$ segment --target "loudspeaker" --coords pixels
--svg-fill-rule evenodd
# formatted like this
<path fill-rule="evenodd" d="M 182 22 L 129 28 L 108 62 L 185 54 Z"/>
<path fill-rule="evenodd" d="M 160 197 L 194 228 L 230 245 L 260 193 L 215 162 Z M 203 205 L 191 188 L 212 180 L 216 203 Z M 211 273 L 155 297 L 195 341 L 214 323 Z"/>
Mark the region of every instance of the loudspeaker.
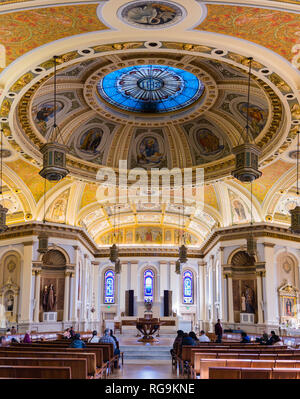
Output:
<path fill-rule="evenodd" d="M 172 291 L 164 290 L 164 317 L 166 317 L 171 316 L 172 308 Z"/>
<path fill-rule="evenodd" d="M 125 315 L 128 316 L 134 316 L 134 290 L 129 290 L 125 291 Z"/>

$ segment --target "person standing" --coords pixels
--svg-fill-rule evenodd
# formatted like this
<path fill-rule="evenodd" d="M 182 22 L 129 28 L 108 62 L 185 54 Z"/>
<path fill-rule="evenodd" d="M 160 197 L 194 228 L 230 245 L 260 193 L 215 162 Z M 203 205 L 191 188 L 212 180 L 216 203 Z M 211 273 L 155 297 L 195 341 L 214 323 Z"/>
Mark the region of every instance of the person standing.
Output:
<path fill-rule="evenodd" d="M 217 337 L 216 343 L 217 341 L 217 343 L 221 343 L 222 341 L 222 337 L 223 331 L 222 326 L 220 320 L 221 319 L 218 319 L 216 324 L 215 325 L 215 334 Z"/>
<path fill-rule="evenodd" d="M 74 339 L 70 345 L 69 346 L 69 347 L 74 348 L 86 348 L 86 344 L 81 340 L 80 335 L 79 333 L 76 333 Z"/>
<path fill-rule="evenodd" d="M 208 336 L 206 335 L 204 330 L 202 330 L 200 331 L 199 342 L 210 342 L 210 340 Z"/>

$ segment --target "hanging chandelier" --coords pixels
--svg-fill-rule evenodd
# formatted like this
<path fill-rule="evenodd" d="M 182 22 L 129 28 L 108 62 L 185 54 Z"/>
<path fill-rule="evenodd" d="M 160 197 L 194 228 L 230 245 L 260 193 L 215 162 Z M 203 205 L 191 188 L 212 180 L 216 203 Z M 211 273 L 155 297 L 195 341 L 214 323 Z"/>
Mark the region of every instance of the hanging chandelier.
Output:
<path fill-rule="evenodd" d="M 119 258 L 117 258 L 115 264 L 115 272 L 116 274 L 120 274 L 121 272 L 121 263 Z"/>
<path fill-rule="evenodd" d="M 187 261 L 187 247 L 183 244 L 182 244 L 179 249 L 179 259 L 180 263 L 186 263 Z"/>
<path fill-rule="evenodd" d="M 9 210 L 0 204 L 0 233 L 1 233 L 5 232 L 8 228 L 8 226 L 6 224 L 6 215 L 8 211 Z M 0 193 L 2 196 L 3 192 L 3 147 L 3 130 L 1 127 L 1 145 L 0 164 L 1 169 L 0 172 L 0 176 L 1 182 Z"/>
<path fill-rule="evenodd" d="M 250 142 L 251 140 L 251 135 L 249 129 L 249 117 L 250 95 L 250 88 L 251 68 L 253 57 L 248 57 L 249 65 L 248 88 L 247 111 L 246 134 L 246 138 L 244 144 L 239 145 L 231 150 L 235 156 L 235 170 L 232 171 L 232 175 L 237 179 L 242 182 L 247 183 L 251 182 L 258 178 L 262 175 L 258 168 L 258 163 L 259 157 L 261 153 L 261 149 L 255 144 Z"/>
<path fill-rule="evenodd" d="M 179 276 L 182 272 L 182 265 L 179 259 L 175 262 L 175 270 L 176 274 L 179 274 Z"/>
<path fill-rule="evenodd" d="M 48 236 L 44 233 L 43 233 L 39 236 L 38 237 L 38 249 L 37 251 L 42 254 L 48 252 Z"/>
<path fill-rule="evenodd" d="M 110 247 L 110 256 L 109 258 L 112 263 L 115 263 L 117 261 L 118 257 L 118 249 L 115 243 Z"/>
<path fill-rule="evenodd" d="M 291 231 L 296 234 L 300 234 L 300 207 L 298 204 L 295 208 L 290 211 L 291 217 Z M 296 185 L 297 189 L 296 190 L 298 198 L 299 200 L 299 164 L 300 144 L 299 140 L 300 135 L 300 131 L 298 131 L 297 134 L 297 149 L 296 156 L 297 154 L 296 169 L 296 178 L 297 182 Z"/>
<path fill-rule="evenodd" d="M 49 137 L 49 142 L 42 146 L 40 150 L 43 156 L 43 169 L 39 173 L 42 177 L 50 181 L 58 181 L 64 178 L 69 172 L 66 166 L 66 153 L 68 149 L 66 145 L 63 142 L 62 136 L 59 128 L 56 122 L 57 103 L 56 94 L 56 70 L 57 56 L 54 56 L 54 119 L 54 123 L 51 131 Z M 62 143 L 57 142 L 60 135 Z"/>

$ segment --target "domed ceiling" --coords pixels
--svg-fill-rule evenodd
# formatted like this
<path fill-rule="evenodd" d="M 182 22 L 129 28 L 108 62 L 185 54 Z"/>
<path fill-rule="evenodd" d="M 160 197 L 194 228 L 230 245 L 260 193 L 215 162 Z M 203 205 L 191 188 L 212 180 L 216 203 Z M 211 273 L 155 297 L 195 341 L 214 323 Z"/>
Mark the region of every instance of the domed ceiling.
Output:
<path fill-rule="evenodd" d="M 58 7 L 40 3 L 34 11 L 27 8 L 15 10 L 13 2 L 5 2 L 5 18 L 1 16 L 7 48 L 7 65 L 0 76 L 6 77 L 1 96 L 0 117 L 3 126 L 5 138 L 5 203 L 10 210 L 9 223 L 42 219 L 45 199 L 47 221 L 83 226 L 99 245 L 110 245 L 116 229 L 119 242 L 125 245 L 178 245 L 184 239 L 188 245 L 199 245 L 215 228 L 250 222 L 250 186 L 239 182 L 230 176 L 234 166 L 232 148 L 245 141 L 249 56 L 254 56 L 250 82 L 249 131 L 252 139 L 261 148 L 260 167 L 264 175 L 253 183 L 254 204 L 254 220 L 288 224 L 290 210 L 298 200 L 295 191 L 295 139 L 300 117 L 299 93 L 300 77 L 295 64 L 297 47 L 291 47 L 297 34 L 293 27 L 300 19 L 291 1 L 287 11 L 282 11 L 281 2 L 271 1 L 273 9 L 256 6 L 261 21 L 265 21 L 265 34 L 252 35 L 253 7 L 239 7 L 228 4 L 205 4 L 194 0 L 178 1 L 131 1 L 117 0 L 97 4 L 76 2 Z M 205 180 L 203 206 L 198 208 L 187 200 L 184 207 L 171 203 L 155 204 L 151 203 L 111 205 L 97 198 L 97 174 L 104 166 L 118 170 L 120 160 L 126 160 L 127 169 L 141 168 L 149 174 L 152 168 L 192 168 L 194 175 L 197 167 L 203 168 Z M 49 140 L 54 114 L 53 87 L 53 55 L 58 55 L 57 97 L 56 114 L 63 141 L 68 146 L 67 163 L 70 174 L 59 183 L 47 183 L 44 197 L 44 181 L 38 174 L 42 164 L 41 146 Z M 286 47 L 270 38 L 285 16 L 290 22 L 286 30 Z M 20 20 L 24 31 L 28 32 L 23 45 L 19 44 Z M 33 50 L 32 61 L 22 62 L 19 57 L 30 55 Z M 43 28 L 45 21 L 53 28 L 50 36 Z M 229 24 L 237 16 L 237 26 Z"/>

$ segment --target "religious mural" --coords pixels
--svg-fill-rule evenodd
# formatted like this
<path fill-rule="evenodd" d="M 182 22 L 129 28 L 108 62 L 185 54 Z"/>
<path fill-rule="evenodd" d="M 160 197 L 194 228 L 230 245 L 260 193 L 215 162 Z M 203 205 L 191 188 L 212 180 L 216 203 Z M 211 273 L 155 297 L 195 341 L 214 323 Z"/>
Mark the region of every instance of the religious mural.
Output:
<path fill-rule="evenodd" d="M 156 138 L 154 137 L 145 137 L 140 144 L 138 149 L 137 156 L 137 164 L 141 166 L 153 167 L 159 165 L 162 159 L 163 155 L 160 151 L 159 144 Z"/>
<path fill-rule="evenodd" d="M 132 4 L 128 5 L 123 9 L 121 13 L 121 17 L 128 23 L 135 26 L 143 28 L 151 28 L 160 27 L 164 26 L 169 25 L 179 20 L 182 16 L 182 9 L 172 3 L 164 1 L 143 1 L 141 2 L 135 2 Z"/>
<path fill-rule="evenodd" d="M 232 223 L 234 224 L 238 223 L 247 222 L 249 219 L 249 211 L 245 204 L 242 201 L 237 194 L 230 190 L 228 190 L 230 202 L 231 204 L 231 209 Z"/>
<path fill-rule="evenodd" d="M 249 126 L 254 137 L 258 136 L 260 132 L 261 132 L 265 125 L 267 120 L 267 110 L 262 109 L 262 108 L 257 105 L 253 106 L 255 105 L 250 104 L 249 109 Z M 245 102 L 240 102 L 237 107 L 237 108 L 239 112 L 244 118 L 246 121 L 247 115 L 247 103 Z"/>
<path fill-rule="evenodd" d="M 97 241 L 101 244 L 107 245 L 111 245 L 115 242 L 121 244 L 164 244 L 162 243 L 170 244 L 174 244 L 179 245 L 179 243 L 183 242 L 184 236 L 185 234 L 185 239 L 186 245 L 195 245 L 199 242 L 198 238 L 194 235 L 188 232 L 184 232 L 181 230 L 168 228 L 164 229 L 160 227 L 146 226 L 134 228 L 125 228 L 119 229 L 114 232 L 110 232 L 106 233 L 100 237 Z"/>
<path fill-rule="evenodd" d="M 209 129 L 205 128 L 199 128 L 195 133 L 196 142 L 199 147 L 200 151 L 202 155 L 213 155 L 217 154 L 223 150 L 224 146 L 222 140 L 215 134 Z"/>
<path fill-rule="evenodd" d="M 46 214 L 46 218 L 51 221 L 58 222 L 65 222 L 67 206 L 68 202 L 69 194 L 70 190 L 68 189 L 61 194 L 50 206 Z"/>
<path fill-rule="evenodd" d="M 103 130 L 104 129 L 95 127 L 88 130 L 84 133 L 82 135 L 80 138 L 79 143 L 79 149 L 82 151 L 89 153 L 96 154 L 99 146 L 101 142 L 103 134 Z"/>
<path fill-rule="evenodd" d="M 49 127 L 53 125 L 54 109 L 54 103 L 53 101 L 49 101 L 38 105 L 38 106 L 33 107 L 32 111 L 34 119 L 35 122 L 38 128 L 38 129 L 42 135 L 45 135 Z M 64 107 L 64 106 L 63 102 L 59 101 L 57 101 L 56 108 L 56 116 Z"/>

